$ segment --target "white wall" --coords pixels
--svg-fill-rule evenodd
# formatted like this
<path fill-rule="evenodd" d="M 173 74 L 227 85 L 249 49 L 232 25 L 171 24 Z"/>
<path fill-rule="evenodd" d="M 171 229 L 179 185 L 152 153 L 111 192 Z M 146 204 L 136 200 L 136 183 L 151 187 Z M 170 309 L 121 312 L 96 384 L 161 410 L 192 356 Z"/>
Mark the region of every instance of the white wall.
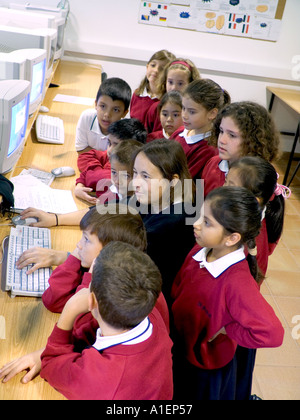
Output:
<path fill-rule="evenodd" d="M 168 49 L 178 56 L 189 58 L 197 65 L 203 77 L 212 78 L 230 93 L 233 101 L 253 100 L 268 107 L 269 97 L 266 92 L 266 86 L 271 85 L 300 89 L 300 66 L 296 67 L 300 60 L 300 37 L 298 33 L 300 18 L 300 0 L 287 0 L 282 22 L 280 37 L 277 42 L 272 42 L 169 28 L 165 28 L 138 24 L 139 1 L 130 0 L 126 2 L 119 0 L 111 0 L 107 2 L 96 0 L 88 0 L 88 8 L 84 9 L 80 0 L 70 0 L 70 13 L 66 29 L 65 42 L 66 58 L 70 56 L 100 64 L 109 77 L 123 77 L 134 90 L 144 75 L 146 62 L 155 51 L 164 48 Z M 279 128 L 283 131 L 294 131 L 298 121 L 298 115 L 275 103 L 273 114 Z M 282 148 L 290 150 L 292 137 L 284 137 Z"/>

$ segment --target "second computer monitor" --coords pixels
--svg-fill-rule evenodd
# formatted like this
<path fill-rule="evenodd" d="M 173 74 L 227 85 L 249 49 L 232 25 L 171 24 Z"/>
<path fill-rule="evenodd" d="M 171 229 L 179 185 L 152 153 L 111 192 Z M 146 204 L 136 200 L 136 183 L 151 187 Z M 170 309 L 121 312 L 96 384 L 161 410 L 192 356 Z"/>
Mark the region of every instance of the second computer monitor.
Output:
<path fill-rule="evenodd" d="M 9 53 L 0 53 L 0 80 L 13 79 L 21 79 L 30 81 L 31 85 L 29 115 L 33 114 L 41 103 L 43 99 L 45 91 L 45 89 L 46 57 L 47 59 L 46 50 L 40 49 L 23 49 L 19 50 L 15 50 Z"/>

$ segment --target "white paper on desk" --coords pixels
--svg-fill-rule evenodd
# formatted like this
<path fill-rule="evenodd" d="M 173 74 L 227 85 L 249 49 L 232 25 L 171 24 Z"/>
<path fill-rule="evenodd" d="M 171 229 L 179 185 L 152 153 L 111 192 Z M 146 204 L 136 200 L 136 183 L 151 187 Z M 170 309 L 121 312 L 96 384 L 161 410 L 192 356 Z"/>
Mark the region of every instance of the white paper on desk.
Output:
<path fill-rule="evenodd" d="M 83 97 L 74 96 L 70 95 L 57 94 L 54 98 L 53 101 L 69 103 L 75 104 L 79 104 L 89 106 L 93 106 L 95 103 L 95 98 Z"/>
<path fill-rule="evenodd" d="M 29 207 L 33 207 L 48 212 L 62 214 L 73 212 L 78 210 L 73 198 L 71 191 L 55 189 L 49 187 L 36 178 L 31 175 L 24 175 L 11 178 L 11 181 L 14 185 L 14 196 L 15 202 L 14 207 L 18 209 L 25 209 Z"/>

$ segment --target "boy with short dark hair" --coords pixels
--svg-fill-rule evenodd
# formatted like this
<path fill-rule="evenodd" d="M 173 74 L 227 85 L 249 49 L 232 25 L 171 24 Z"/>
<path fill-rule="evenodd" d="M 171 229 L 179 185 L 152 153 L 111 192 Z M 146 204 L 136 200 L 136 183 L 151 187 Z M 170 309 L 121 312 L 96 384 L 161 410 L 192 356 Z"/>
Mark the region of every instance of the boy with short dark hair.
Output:
<path fill-rule="evenodd" d="M 75 249 L 63 264 L 60 265 L 54 270 L 49 279 L 49 286 L 42 295 L 42 300 L 46 308 L 53 312 L 61 312 L 65 304 L 76 292 L 85 287 L 89 287 L 91 279 L 91 274 L 85 269 L 89 269 L 94 259 L 99 253 L 105 245 L 112 241 L 123 241 L 128 242 L 133 245 L 144 251 L 147 245 L 146 232 L 141 218 L 139 214 L 122 213 L 122 204 L 117 204 L 107 205 L 105 214 L 99 214 L 96 208 L 92 208 L 85 214 L 80 223 L 80 228 L 82 231 L 82 237 Z"/>
<path fill-rule="evenodd" d="M 109 157 L 114 149 L 119 143 L 131 140 L 134 140 L 142 145 L 146 142 L 147 132 L 141 122 L 136 119 L 126 119 L 128 118 L 112 123 L 109 129 L 109 136 L 108 147 L 106 151 L 93 150 L 80 154 L 77 162 L 78 168 L 82 171 L 80 175 L 76 180 L 75 195 L 79 198 L 84 200 L 92 204 L 96 204 L 96 198 L 92 195 L 96 190 L 96 185 L 99 180 L 111 180 L 111 166 Z"/>
<path fill-rule="evenodd" d="M 172 400 L 173 391 L 171 342 L 165 324 L 158 310 L 154 307 L 161 290 L 161 276 L 159 270 L 148 255 L 132 246 L 121 242 L 111 242 L 103 248 L 94 263 L 90 293 L 80 292 L 68 301 L 50 337 L 41 358 L 42 362 L 41 376 L 52 386 L 69 399 L 136 400 Z M 95 325 L 87 320 L 85 325 L 81 324 L 80 331 L 75 331 L 73 327 L 78 315 L 91 311 L 100 326 L 95 332 Z M 96 337 L 83 351 L 76 351 L 76 342 L 87 337 Z"/>
<path fill-rule="evenodd" d="M 129 108 L 131 96 L 131 89 L 127 82 L 119 78 L 108 78 L 100 86 L 97 93 L 95 103 L 95 109 L 88 109 L 82 112 L 77 125 L 76 132 L 75 147 L 77 152 L 82 153 L 91 149 L 102 150 L 106 150 L 108 143 L 108 129 L 111 124 L 112 123 L 125 117 Z"/>

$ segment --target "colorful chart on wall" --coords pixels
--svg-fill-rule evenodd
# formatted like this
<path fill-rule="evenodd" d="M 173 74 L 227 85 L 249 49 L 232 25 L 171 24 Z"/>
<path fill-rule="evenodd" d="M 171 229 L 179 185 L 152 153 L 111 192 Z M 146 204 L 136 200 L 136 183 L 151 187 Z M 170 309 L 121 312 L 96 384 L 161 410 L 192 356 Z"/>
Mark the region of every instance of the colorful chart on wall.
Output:
<path fill-rule="evenodd" d="M 141 1 L 139 12 L 139 23 L 150 25 L 154 25 L 184 29 L 226 35 L 244 37 L 272 41 L 277 41 L 279 37 L 283 13 L 285 8 L 286 0 L 165 0 L 160 2 Z"/>

